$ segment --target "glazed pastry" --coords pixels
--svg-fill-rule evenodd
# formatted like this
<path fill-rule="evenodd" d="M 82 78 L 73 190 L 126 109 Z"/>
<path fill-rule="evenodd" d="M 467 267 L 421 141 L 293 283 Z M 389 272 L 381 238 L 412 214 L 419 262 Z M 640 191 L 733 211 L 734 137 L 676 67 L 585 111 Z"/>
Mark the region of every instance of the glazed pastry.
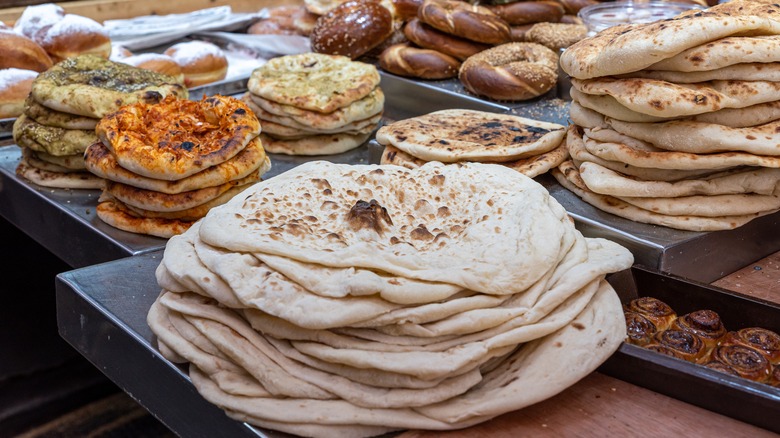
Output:
<path fill-rule="evenodd" d="M 738 372 L 728 365 L 718 361 L 710 361 L 704 365 L 708 368 L 724 373 L 739 377 L 741 377 Z"/>
<path fill-rule="evenodd" d="M 743 328 L 742 330 L 729 332 L 722 340 L 720 345 L 744 345 L 756 349 L 764 355 L 771 364 L 776 365 L 780 364 L 780 335 L 770 330 L 758 327 Z"/>
<path fill-rule="evenodd" d="M 689 331 L 694 334 L 699 336 L 708 348 L 714 348 L 727 332 L 718 314 L 711 310 L 698 310 L 681 316 L 674 321 L 671 328 L 679 330 Z"/>
<path fill-rule="evenodd" d="M 766 383 L 772 386 L 780 388 L 780 365 L 775 365 L 777 366 L 774 366 L 769 379 Z"/>
<path fill-rule="evenodd" d="M 711 360 L 715 362 L 719 362 L 728 366 L 734 370 L 740 376 L 747 379 L 758 382 L 764 382 L 768 380 L 770 375 L 771 366 L 766 358 L 758 351 L 752 348 L 741 345 L 729 345 L 725 346 L 719 346 L 714 349 L 711 354 Z"/>
<path fill-rule="evenodd" d="M 658 331 L 663 331 L 669 328 L 677 316 L 674 310 L 668 305 L 662 301 L 652 297 L 643 297 L 632 300 L 624 310 L 639 313 L 654 323 Z"/>
<path fill-rule="evenodd" d="M 642 315 L 635 312 L 625 312 L 625 317 L 627 329 L 627 342 L 634 345 L 643 346 L 651 342 L 658 331 L 654 323 Z"/>
<path fill-rule="evenodd" d="M 706 361 L 708 350 L 705 344 L 701 338 L 689 331 L 670 329 L 656 334 L 652 342 L 645 347 L 651 350 L 694 363 L 701 363 Z"/>

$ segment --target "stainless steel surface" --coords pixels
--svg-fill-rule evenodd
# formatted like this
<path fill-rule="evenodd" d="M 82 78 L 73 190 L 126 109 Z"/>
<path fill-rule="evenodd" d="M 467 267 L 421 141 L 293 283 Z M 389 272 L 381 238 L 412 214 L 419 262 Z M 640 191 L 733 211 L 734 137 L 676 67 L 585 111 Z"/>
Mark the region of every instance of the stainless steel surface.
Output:
<path fill-rule="evenodd" d="M 13 125 L 16 119 L 14 118 L 5 118 L 0 120 L 0 140 L 12 137 L 12 131 Z"/>
<path fill-rule="evenodd" d="M 86 266 L 142 253 L 163 247 L 166 241 L 160 238 L 125 232 L 103 223 L 95 214 L 95 208 L 100 190 L 72 190 L 45 188 L 31 183 L 17 176 L 15 172 L 22 152 L 17 146 L 0 147 L 0 215 L 19 228 L 72 267 Z"/>
<path fill-rule="evenodd" d="M 158 251 L 60 274 L 56 280 L 57 319 L 60 335 L 103 373 L 180 437 L 280 437 L 286 435 L 274 433 L 263 433 L 248 425 L 228 418 L 221 409 L 203 399 L 190 382 L 185 369 L 170 362 L 161 356 L 153 344 L 153 335 L 146 322 L 146 316 L 151 305 L 160 292 L 153 275 L 163 253 Z"/>

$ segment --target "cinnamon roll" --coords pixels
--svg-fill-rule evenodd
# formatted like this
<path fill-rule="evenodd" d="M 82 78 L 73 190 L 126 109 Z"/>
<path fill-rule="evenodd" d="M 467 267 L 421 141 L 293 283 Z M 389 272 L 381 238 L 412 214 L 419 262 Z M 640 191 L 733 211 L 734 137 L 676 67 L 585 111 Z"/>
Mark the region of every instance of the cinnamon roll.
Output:
<path fill-rule="evenodd" d="M 739 373 L 730 366 L 718 361 L 711 361 L 703 365 L 708 368 L 724 373 L 739 377 L 740 377 Z"/>
<path fill-rule="evenodd" d="M 772 386 L 780 388 L 780 365 L 777 365 L 773 367 L 773 368 L 768 381 L 766 383 Z"/>
<path fill-rule="evenodd" d="M 641 314 L 634 312 L 625 312 L 625 317 L 627 329 L 627 342 L 634 345 L 643 346 L 651 342 L 658 330 L 654 323 Z"/>
<path fill-rule="evenodd" d="M 698 336 L 689 331 L 671 329 L 655 334 L 653 341 L 644 348 L 694 363 L 701 363 L 707 361 L 708 350 L 703 340 Z"/>
<path fill-rule="evenodd" d="M 662 301 L 652 297 L 642 297 L 633 300 L 628 304 L 624 310 L 638 313 L 642 315 L 653 323 L 656 327 L 658 331 L 663 331 L 669 328 L 677 316 L 674 310 L 668 305 Z"/>
<path fill-rule="evenodd" d="M 752 327 L 730 332 L 728 332 L 719 345 L 744 345 L 755 349 L 763 354 L 771 364 L 776 365 L 780 364 L 780 335 L 770 330 L 758 327 Z"/>
<path fill-rule="evenodd" d="M 768 380 L 770 376 L 771 366 L 767 359 L 758 351 L 752 348 L 740 345 L 717 346 L 711 353 L 711 360 L 715 362 L 719 362 L 728 366 L 734 370 L 740 376 L 747 379 L 758 382 L 764 382 Z"/>
<path fill-rule="evenodd" d="M 677 318 L 672 324 L 671 328 L 678 330 L 688 331 L 700 337 L 707 346 L 707 348 L 714 348 L 722 338 L 726 335 L 727 331 L 717 313 L 711 310 L 698 310 Z"/>

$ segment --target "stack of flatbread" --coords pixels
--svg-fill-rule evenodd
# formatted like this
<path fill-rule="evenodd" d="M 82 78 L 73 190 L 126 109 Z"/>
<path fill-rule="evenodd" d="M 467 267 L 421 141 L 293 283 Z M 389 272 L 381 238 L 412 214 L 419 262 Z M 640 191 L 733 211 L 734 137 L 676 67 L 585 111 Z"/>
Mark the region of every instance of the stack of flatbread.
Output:
<path fill-rule="evenodd" d="M 619 297 L 604 279 L 605 274 L 629 268 L 633 260 L 628 250 L 608 240 L 583 238 L 561 206 L 535 181 L 503 166 L 477 163 L 450 165 L 432 162 L 413 170 L 387 165 L 348 166 L 315 160 L 252 187 L 168 242 L 156 277 L 163 291 L 148 313 L 148 322 L 157 337 L 162 355 L 175 362 L 189 363 L 191 380 L 202 395 L 236 419 L 267 428 L 309 436 L 358 437 L 406 428 L 443 430 L 466 427 L 550 397 L 591 372 L 617 348 L 626 334 Z"/>
<path fill-rule="evenodd" d="M 446 163 L 467 162 L 483 162 L 500 164 L 532 177 L 542 174 L 559 165 L 569 157 L 563 140 L 566 131 L 564 126 L 515 116 L 470 110 L 455 109 L 439 111 L 385 125 L 377 131 L 376 140 L 385 147 L 381 160 L 381 164 L 394 164 L 413 169 L 433 160 Z"/>
<path fill-rule="evenodd" d="M 96 142 L 95 128 L 99 119 L 123 105 L 138 102 L 157 102 L 167 95 L 172 95 L 187 98 L 187 89 L 171 77 L 113 62 L 94 55 L 84 55 L 60 62 L 36 78 L 24 107 L 24 112 L 14 124 L 13 133 L 15 141 L 22 149 L 23 156 L 17 168 L 17 174 L 41 186 L 60 188 L 94 189 L 102 187 L 102 179 L 86 171 L 83 155 L 88 146 Z"/>
<path fill-rule="evenodd" d="M 672 19 L 648 24 L 626 25 L 610 28 L 565 50 L 560 66 L 572 77 L 572 122 L 566 141 L 573 160 L 565 163 L 554 173 L 559 182 L 598 208 L 632 220 L 686 230 L 703 231 L 735 228 L 757 217 L 780 209 L 780 135 L 780 6 L 766 2 L 736 0 L 699 12 L 686 13 Z"/>
<path fill-rule="evenodd" d="M 248 83 L 249 92 L 244 96 L 244 100 L 252 109 L 261 121 L 263 129 L 261 136 L 267 152 L 291 155 L 328 155 L 342 153 L 362 145 L 379 124 L 384 108 L 384 95 L 379 87 L 380 78 L 377 69 L 373 65 L 354 61 L 347 57 L 313 53 L 306 53 L 275 58 L 253 71 Z"/>
<path fill-rule="evenodd" d="M 168 97 L 158 104 L 137 103 L 125 106 L 101 119 L 95 130 L 100 140 L 89 146 L 84 159 L 88 170 L 106 180 L 97 208 L 98 217 L 112 226 L 126 231 L 168 238 L 184 231 L 213 207 L 224 203 L 251 184 L 257 182 L 270 167 L 270 162 L 258 137 L 261 125 L 250 109 L 238 99 L 217 95 L 196 101 Z"/>

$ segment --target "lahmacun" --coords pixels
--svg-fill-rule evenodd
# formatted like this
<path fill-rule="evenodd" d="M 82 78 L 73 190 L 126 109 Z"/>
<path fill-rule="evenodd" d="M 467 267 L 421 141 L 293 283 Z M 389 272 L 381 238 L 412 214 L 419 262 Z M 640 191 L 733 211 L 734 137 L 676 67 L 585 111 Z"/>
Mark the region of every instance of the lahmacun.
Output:
<path fill-rule="evenodd" d="M 96 130 L 101 141 L 115 156 L 120 166 L 135 173 L 151 178 L 173 181 L 181 179 L 228 160 L 244 149 L 246 145 L 260 133 L 260 122 L 246 104 L 235 98 L 217 95 L 197 101 L 186 100 L 169 97 L 157 104 L 150 105 L 139 103 L 126 106 L 102 119 Z"/>

